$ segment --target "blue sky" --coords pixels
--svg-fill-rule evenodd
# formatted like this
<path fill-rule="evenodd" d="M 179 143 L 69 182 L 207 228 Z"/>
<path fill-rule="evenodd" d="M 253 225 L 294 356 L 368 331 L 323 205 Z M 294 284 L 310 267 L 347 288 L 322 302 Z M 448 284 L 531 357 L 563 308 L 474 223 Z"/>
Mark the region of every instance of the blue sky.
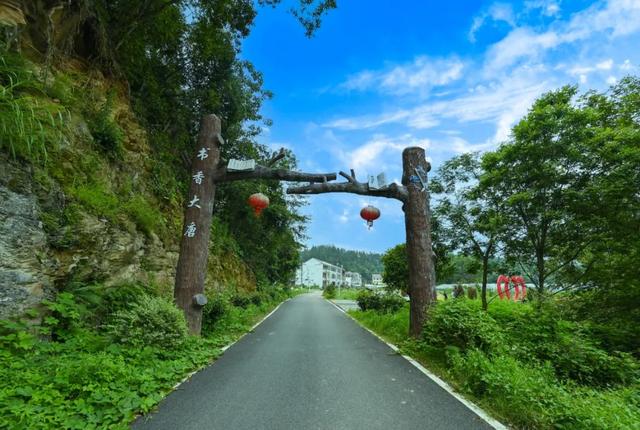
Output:
<path fill-rule="evenodd" d="M 274 149 L 284 146 L 295 151 L 301 171 L 320 172 L 354 169 L 359 180 L 384 171 L 388 179 L 399 181 L 401 170 L 401 150 L 408 146 L 424 146 L 435 171 L 444 160 L 467 151 L 492 149 L 509 136 L 510 129 L 525 113 L 537 95 L 566 84 L 577 84 L 582 89 L 605 89 L 625 75 L 640 73 L 640 0 L 581 1 L 533 0 L 515 2 L 371 0 L 338 0 L 338 9 L 329 12 L 313 39 L 307 39 L 302 28 L 284 7 L 260 9 L 252 34 L 243 45 L 243 57 L 253 62 L 264 75 L 265 87 L 275 93 L 274 99 L 266 103 L 262 112 L 275 122 L 260 139 Z M 399 201 L 346 194 L 326 194 L 311 197 L 303 212 L 312 218 L 307 228 L 308 245 L 334 244 L 345 248 L 381 252 L 405 240 L 404 220 Z M 369 231 L 358 211 L 368 203 L 380 208 L 382 216 Z"/>

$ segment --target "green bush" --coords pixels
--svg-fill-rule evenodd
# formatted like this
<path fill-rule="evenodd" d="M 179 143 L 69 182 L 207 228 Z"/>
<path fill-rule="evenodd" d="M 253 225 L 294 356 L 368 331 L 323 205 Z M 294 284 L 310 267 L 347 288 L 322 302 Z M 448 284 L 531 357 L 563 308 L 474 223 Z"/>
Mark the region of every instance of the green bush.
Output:
<path fill-rule="evenodd" d="M 210 332 L 215 326 L 227 313 L 229 309 L 229 300 L 224 296 L 219 294 L 210 299 L 204 307 L 203 310 L 202 322 L 203 332 Z"/>
<path fill-rule="evenodd" d="M 523 361 L 535 360 L 539 363 L 551 362 L 558 377 L 563 380 L 573 380 L 582 384 L 606 386 L 623 383 L 629 383 L 638 377 L 638 363 L 628 353 L 609 353 L 598 346 L 594 339 L 589 336 L 589 330 L 580 324 L 563 319 L 563 315 L 552 305 L 538 306 L 534 307 L 530 305 L 504 301 L 489 307 L 489 312 L 503 332 L 511 354 Z"/>
<path fill-rule="evenodd" d="M 401 309 L 406 303 L 402 298 L 394 294 L 379 294 L 366 290 L 364 290 L 358 293 L 356 300 L 360 309 L 364 311 L 368 310 L 372 310 L 383 313 L 394 313 Z"/>
<path fill-rule="evenodd" d="M 159 297 L 146 297 L 139 303 L 133 304 L 130 309 L 122 310 L 114 314 L 106 328 L 111 338 L 118 343 L 138 347 L 153 346 L 168 349 L 173 349 L 181 345 L 187 336 L 187 328 L 183 313 L 171 302 Z"/>
<path fill-rule="evenodd" d="M 247 308 L 251 303 L 252 302 L 250 297 L 248 294 L 236 293 L 238 294 L 234 294 L 231 298 L 231 304 L 236 307 L 243 308 Z"/>
<path fill-rule="evenodd" d="M 452 372 L 465 390 L 484 400 L 491 402 L 492 409 L 507 419 L 517 427 L 541 429 L 559 428 L 582 429 L 600 428 L 635 429 L 640 421 L 640 396 L 636 387 L 600 391 L 561 383 L 556 379 L 553 367 L 548 363 L 540 366 L 534 362 L 524 363 L 511 356 L 503 354 L 489 355 L 477 349 L 472 349 L 465 353 L 449 353 Z"/>
<path fill-rule="evenodd" d="M 336 287 L 333 283 L 326 286 L 323 291 L 323 297 L 327 298 L 328 299 L 334 299 L 336 296 Z"/>
<path fill-rule="evenodd" d="M 107 99 L 101 108 L 93 114 L 93 118 L 89 122 L 89 128 L 95 143 L 111 157 L 117 158 L 122 155 L 122 143 L 124 135 L 122 130 L 115 121 L 112 116 L 113 104 L 116 94 L 112 92 L 108 95 Z"/>
<path fill-rule="evenodd" d="M 409 307 L 405 306 L 396 313 L 381 313 L 377 311 L 371 310 L 364 311 L 360 310 L 350 310 L 349 314 L 353 316 L 367 327 L 384 337 L 394 344 L 399 345 L 406 342 L 409 328 Z"/>
<path fill-rule="evenodd" d="M 497 322 L 480 308 L 477 301 L 470 301 L 462 297 L 457 299 L 438 303 L 430 309 L 429 317 L 424 327 L 423 334 L 423 341 L 429 345 L 439 347 L 454 346 L 463 350 L 477 348 L 487 351 L 497 348 L 503 343 L 503 336 Z"/>

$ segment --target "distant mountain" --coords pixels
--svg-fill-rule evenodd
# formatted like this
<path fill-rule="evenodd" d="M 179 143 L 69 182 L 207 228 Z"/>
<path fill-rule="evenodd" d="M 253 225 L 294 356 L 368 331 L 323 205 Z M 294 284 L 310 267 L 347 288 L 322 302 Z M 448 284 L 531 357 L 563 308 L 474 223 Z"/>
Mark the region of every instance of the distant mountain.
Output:
<path fill-rule="evenodd" d="M 381 260 L 381 254 L 371 253 L 360 251 L 348 250 L 329 245 L 320 245 L 301 252 L 301 261 L 304 262 L 311 258 L 316 258 L 332 264 L 341 265 L 348 271 L 360 273 L 363 277 L 363 281 L 368 283 L 371 282 L 371 275 L 374 273 L 382 273 L 383 268 Z"/>

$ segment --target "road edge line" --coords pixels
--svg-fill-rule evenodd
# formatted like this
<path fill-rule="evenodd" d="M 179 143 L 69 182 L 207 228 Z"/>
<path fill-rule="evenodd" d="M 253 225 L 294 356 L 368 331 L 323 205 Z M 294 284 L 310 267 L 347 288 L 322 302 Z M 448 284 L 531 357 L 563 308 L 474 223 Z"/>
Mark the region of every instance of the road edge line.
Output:
<path fill-rule="evenodd" d="M 446 391 L 493 428 L 497 430 L 509 430 L 509 428 L 491 416 L 481 408 L 458 393 L 446 382 L 430 371 L 410 356 L 399 353 L 400 350 L 397 346 L 388 342 L 376 333 L 362 324 L 334 302 L 325 298 L 325 300 L 341 312 L 390 348 L 401 356 L 424 374 L 435 383 Z"/>
<path fill-rule="evenodd" d="M 213 365 L 218 359 L 221 356 L 232 346 L 239 341 L 249 333 L 253 332 L 255 328 L 259 326 L 263 322 L 279 309 L 279 307 L 291 299 L 292 298 L 288 298 L 277 305 L 272 311 L 251 327 L 248 331 L 244 333 L 239 337 L 237 339 L 221 348 L 220 347 L 221 353 L 214 361 L 207 364 L 191 372 L 186 376 L 172 388 L 171 392 L 175 391 L 178 387 L 187 381 L 195 374 L 201 371 L 207 367 Z"/>

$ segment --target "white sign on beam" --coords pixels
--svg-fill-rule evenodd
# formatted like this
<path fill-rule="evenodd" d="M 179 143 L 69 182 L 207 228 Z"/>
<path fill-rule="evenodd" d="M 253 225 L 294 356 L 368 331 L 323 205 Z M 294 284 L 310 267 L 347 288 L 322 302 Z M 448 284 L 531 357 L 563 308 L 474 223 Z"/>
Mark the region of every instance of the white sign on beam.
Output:
<path fill-rule="evenodd" d="M 242 160 L 232 159 L 228 161 L 227 170 L 230 171 L 251 171 L 255 170 L 256 163 L 255 160 Z"/>
<path fill-rule="evenodd" d="M 379 189 L 383 188 L 387 186 L 385 173 L 384 172 L 377 175 L 378 176 L 369 175 L 368 183 L 369 189 Z"/>

